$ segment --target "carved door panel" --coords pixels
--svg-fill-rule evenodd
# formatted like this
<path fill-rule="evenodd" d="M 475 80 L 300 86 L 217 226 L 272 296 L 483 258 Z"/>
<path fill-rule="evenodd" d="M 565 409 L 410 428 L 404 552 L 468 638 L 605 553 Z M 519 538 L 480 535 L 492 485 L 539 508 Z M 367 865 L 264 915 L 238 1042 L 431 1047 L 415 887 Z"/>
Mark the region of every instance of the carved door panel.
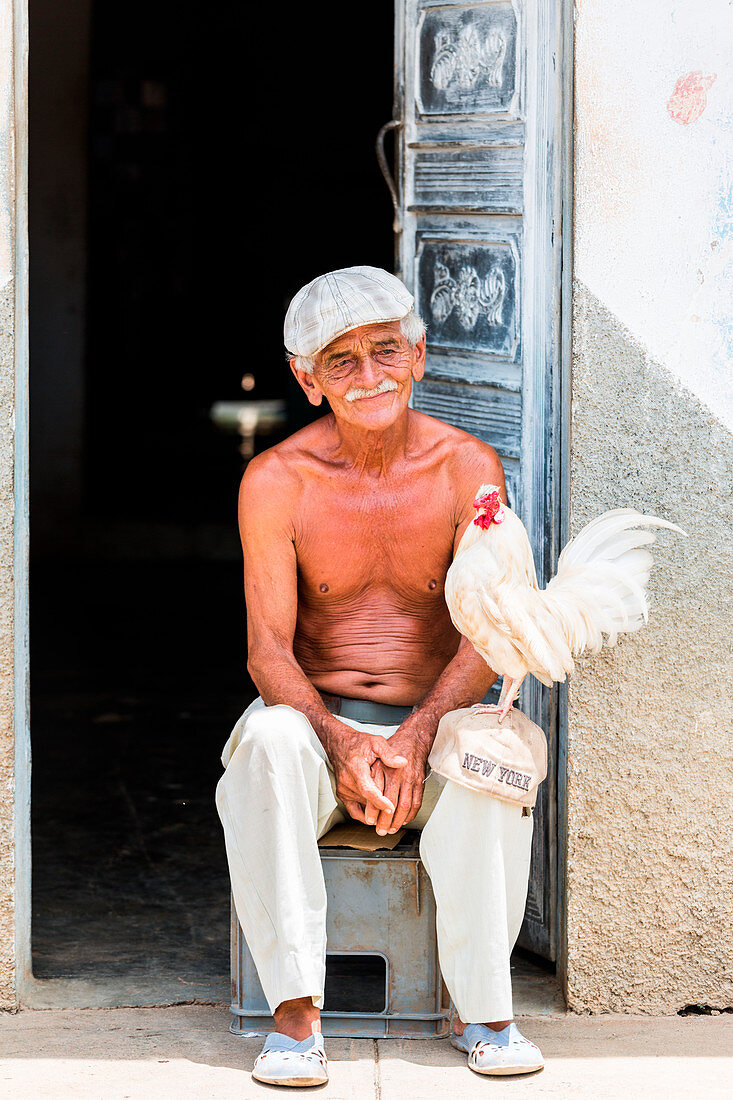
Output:
<path fill-rule="evenodd" d="M 560 207 L 557 48 L 559 37 L 558 0 L 396 0 L 396 118 L 399 122 L 399 271 L 416 298 L 416 308 L 429 326 L 426 377 L 414 392 L 415 407 L 469 431 L 495 446 L 505 466 L 510 505 L 521 514 L 530 534 L 540 584 L 548 578 L 556 555 L 558 518 L 559 340 Z M 519 942 L 551 960 L 556 954 L 556 758 L 555 695 L 529 677 L 521 698 L 521 707 L 549 733 L 551 764 L 536 810 L 532 871 L 526 917 Z"/>

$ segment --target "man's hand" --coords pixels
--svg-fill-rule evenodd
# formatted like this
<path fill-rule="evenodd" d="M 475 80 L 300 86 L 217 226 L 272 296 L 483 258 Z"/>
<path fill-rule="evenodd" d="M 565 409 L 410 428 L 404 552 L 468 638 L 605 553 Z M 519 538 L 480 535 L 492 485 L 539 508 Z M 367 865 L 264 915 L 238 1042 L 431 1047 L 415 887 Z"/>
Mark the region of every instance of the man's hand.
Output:
<path fill-rule="evenodd" d="M 395 832 L 415 818 L 421 806 L 428 766 L 427 760 L 436 732 L 437 724 L 415 713 L 408 716 L 398 729 L 386 743 L 406 760 L 406 764 L 397 770 L 382 758 L 372 766 L 372 774 L 376 783 L 383 789 L 384 795 L 395 807 L 394 812 L 382 809 L 379 815 L 370 820 L 369 807 L 367 807 L 366 823 L 371 824 L 375 823 L 377 832 L 381 835 Z"/>
<path fill-rule="evenodd" d="M 336 794 L 343 803 L 352 818 L 373 826 L 381 814 L 391 820 L 395 812 L 396 805 L 374 780 L 373 769 L 385 767 L 389 773 L 399 775 L 409 762 L 393 745 L 394 738 L 389 740 L 379 735 L 371 735 L 339 723 L 339 732 L 329 736 L 325 748 L 333 769 L 336 781 Z"/>

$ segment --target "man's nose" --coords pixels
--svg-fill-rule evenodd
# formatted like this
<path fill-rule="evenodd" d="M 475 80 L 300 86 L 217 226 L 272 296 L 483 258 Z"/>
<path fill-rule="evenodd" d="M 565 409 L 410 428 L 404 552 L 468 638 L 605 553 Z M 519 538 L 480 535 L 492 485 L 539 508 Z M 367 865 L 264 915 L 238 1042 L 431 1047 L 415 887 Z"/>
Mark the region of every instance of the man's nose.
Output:
<path fill-rule="evenodd" d="M 369 354 L 365 354 L 360 360 L 358 378 L 359 385 L 363 388 L 367 389 L 375 387 L 381 380 L 382 376 L 381 371 L 381 367 Z"/>

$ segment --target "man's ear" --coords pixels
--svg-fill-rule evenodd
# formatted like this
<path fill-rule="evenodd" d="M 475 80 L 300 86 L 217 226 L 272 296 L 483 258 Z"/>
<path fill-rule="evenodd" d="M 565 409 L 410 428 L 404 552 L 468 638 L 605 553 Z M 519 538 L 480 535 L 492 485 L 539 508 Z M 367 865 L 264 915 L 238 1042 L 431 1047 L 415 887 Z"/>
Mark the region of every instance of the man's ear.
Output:
<path fill-rule="evenodd" d="M 314 406 L 318 406 L 322 403 L 323 393 L 315 379 L 314 375 L 298 367 L 296 358 L 291 358 L 289 361 L 292 372 L 306 395 L 309 402 Z"/>
<path fill-rule="evenodd" d="M 425 369 L 426 349 L 426 335 L 423 335 L 413 349 L 415 356 L 412 368 L 412 376 L 415 381 L 420 381 L 423 377 Z"/>

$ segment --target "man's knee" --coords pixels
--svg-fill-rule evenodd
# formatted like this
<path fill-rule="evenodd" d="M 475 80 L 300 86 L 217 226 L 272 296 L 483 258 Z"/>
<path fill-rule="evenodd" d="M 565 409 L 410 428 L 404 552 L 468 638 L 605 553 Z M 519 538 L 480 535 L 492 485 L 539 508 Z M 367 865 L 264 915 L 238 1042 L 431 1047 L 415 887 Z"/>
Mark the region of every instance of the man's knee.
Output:
<path fill-rule="evenodd" d="M 270 754 L 284 751 L 291 755 L 297 748 L 305 748 L 311 745 L 315 736 L 308 720 L 299 712 L 286 705 L 274 705 L 253 710 L 246 721 L 240 746 L 247 744 L 251 749 L 257 748 Z"/>

